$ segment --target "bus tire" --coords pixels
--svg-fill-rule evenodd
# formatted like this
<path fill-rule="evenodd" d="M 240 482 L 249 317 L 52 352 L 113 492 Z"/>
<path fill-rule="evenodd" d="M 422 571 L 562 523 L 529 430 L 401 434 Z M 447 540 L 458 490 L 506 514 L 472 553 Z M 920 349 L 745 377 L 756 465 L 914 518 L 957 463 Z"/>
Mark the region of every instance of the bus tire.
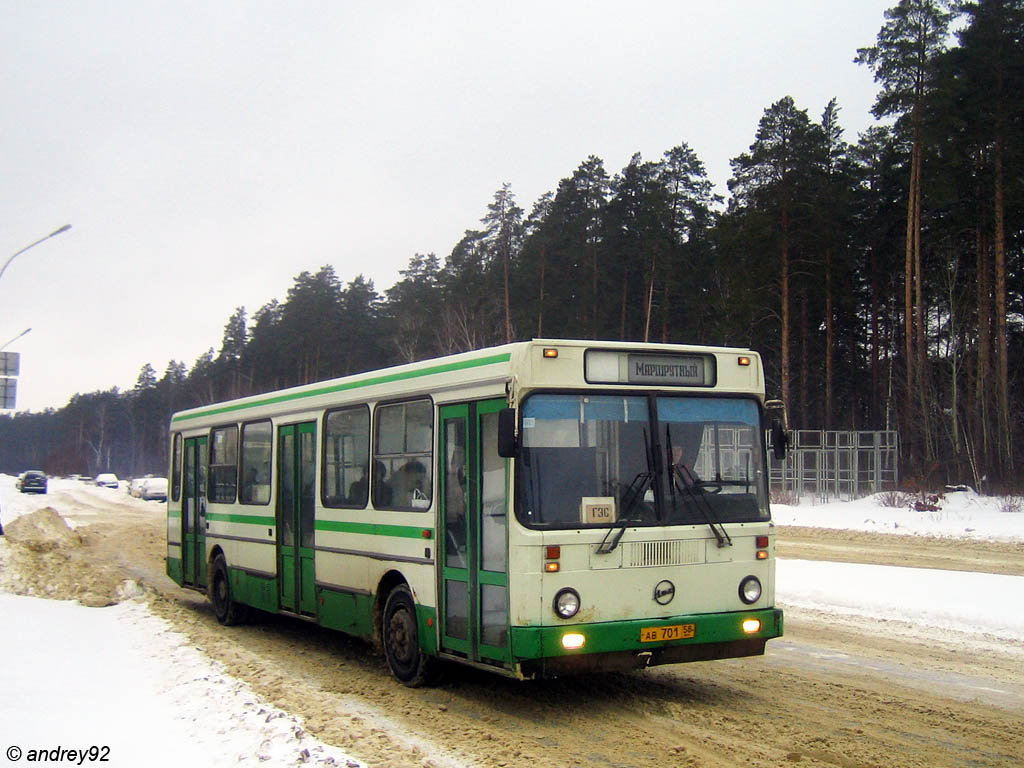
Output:
<path fill-rule="evenodd" d="M 401 584 L 392 589 L 386 601 L 382 619 L 382 637 L 385 654 L 391 671 L 395 678 L 408 687 L 418 687 L 436 682 L 438 675 L 438 662 L 421 651 L 419 643 L 417 618 L 414 600 L 407 585 Z"/>
<path fill-rule="evenodd" d="M 217 555 L 212 564 L 209 582 L 209 596 L 213 606 L 215 615 L 219 623 L 226 626 L 230 626 L 243 623 L 248 615 L 247 607 L 231 599 L 229 578 L 225 560 L 223 555 Z"/>

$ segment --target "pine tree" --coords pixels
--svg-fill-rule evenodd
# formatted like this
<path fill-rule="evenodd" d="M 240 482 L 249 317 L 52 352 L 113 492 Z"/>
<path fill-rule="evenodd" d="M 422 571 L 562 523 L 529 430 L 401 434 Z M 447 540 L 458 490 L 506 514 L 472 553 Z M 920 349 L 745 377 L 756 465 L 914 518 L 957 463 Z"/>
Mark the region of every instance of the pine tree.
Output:
<path fill-rule="evenodd" d="M 521 240 L 523 210 L 514 203 L 515 196 L 511 191 L 510 184 L 506 182 L 501 189 L 495 192 L 493 201 L 488 206 L 488 214 L 480 221 L 485 225 L 484 238 L 491 253 L 491 261 L 501 264 L 503 284 L 505 343 L 511 342 L 513 338 L 512 314 L 510 290 L 510 277 L 513 260 L 518 251 Z"/>
<path fill-rule="evenodd" d="M 930 445 L 928 406 L 926 391 L 926 353 L 921 242 L 922 216 L 923 115 L 926 99 L 934 90 L 933 67 L 935 59 L 945 49 L 947 29 L 950 21 L 949 0 L 900 0 L 899 4 L 885 12 L 886 22 L 879 31 L 876 46 L 859 49 L 855 61 L 869 66 L 882 87 L 872 111 L 879 118 L 892 115 L 898 116 L 897 126 L 910 136 L 910 177 L 908 188 L 904 278 L 905 366 L 905 401 L 904 428 L 913 437 L 905 442 L 911 446 Z M 917 425 L 912 417 L 915 391 L 918 397 Z"/>
<path fill-rule="evenodd" d="M 821 130 L 809 120 L 805 110 L 798 109 L 788 95 L 766 109 L 760 121 L 754 142 L 748 152 L 732 160 L 733 177 L 728 184 L 733 196 L 732 205 L 762 216 L 768 224 L 766 234 L 778 255 L 779 316 L 780 332 L 780 379 L 783 401 L 791 403 L 791 365 L 791 289 L 793 245 L 805 207 L 801 205 L 806 199 L 815 158 L 821 147 Z M 801 413 L 805 404 L 800 402 Z"/>

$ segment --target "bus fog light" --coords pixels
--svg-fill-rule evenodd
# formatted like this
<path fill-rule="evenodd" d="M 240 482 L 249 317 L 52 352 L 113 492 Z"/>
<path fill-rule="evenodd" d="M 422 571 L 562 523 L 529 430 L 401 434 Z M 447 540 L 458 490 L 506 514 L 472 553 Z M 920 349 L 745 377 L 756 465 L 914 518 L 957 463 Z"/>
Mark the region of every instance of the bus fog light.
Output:
<path fill-rule="evenodd" d="M 759 632 L 761 628 L 761 622 L 757 619 L 747 619 L 742 622 L 742 628 L 745 633 L 752 634 Z"/>
<path fill-rule="evenodd" d="M 585 643 L 585 638 L 583 634 L 577 633 L 568 633 L 562 636 L 561 641 L 563 648 L 567 650 L 575 650 L 583 647 Z"/>
<path fill-rule="evenodd" d="M 556 615 L 563 619 L 567 619 L 571 618 L 577 614 L 580 608 L 581 603 L 579 594 L 574 590 L 570 588 L 565 588 L 556 593 L 553 603 L 553 608 Z"/>
<path fill-rule="evenodd" d="M 756 602 L 760 599 L 762 592 L 761 582 L 753 575 L 745 577 L 740 583 L 739 588 L 739 596 L 742 601 L 747 604 L 752 604 Z"/>

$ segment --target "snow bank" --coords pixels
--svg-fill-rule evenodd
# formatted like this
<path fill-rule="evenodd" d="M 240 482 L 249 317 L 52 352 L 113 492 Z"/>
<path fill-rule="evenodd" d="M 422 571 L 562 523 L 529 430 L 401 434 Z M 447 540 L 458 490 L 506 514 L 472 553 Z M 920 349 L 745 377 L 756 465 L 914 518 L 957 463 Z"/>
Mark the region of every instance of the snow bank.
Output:
<path fill-rule="evenodd" d="M 798 505 L 772 504 L 772 517 L 778 525 L 812 527 L 952 538 L 966 538 L 1000 540 L 1024 540 L 1024 510 L 1016 512 L 1004 511 L 1005 498 L 981 496 L 972 491 L 948 492 L 940 497 L 936 505 L 940 509 L 933 511 L 916 511 L 908 506 L 892 507 L 882 505 L 884 493 L 852 501 L 838 501 L 820 504 L 805 499 Z"/>
<path fill-rule="evenodd" d="M 933 628 L 1009 641 L 1024 643 L 1024 614 L 1018 608 L 1024 604 L 1024 577 L 1020 576 L 846 563 L 779 559 L 776 563 L 776 597 L 783 608 L 796 607 L 841 615 L 908 622 L 922 628 Z"/>

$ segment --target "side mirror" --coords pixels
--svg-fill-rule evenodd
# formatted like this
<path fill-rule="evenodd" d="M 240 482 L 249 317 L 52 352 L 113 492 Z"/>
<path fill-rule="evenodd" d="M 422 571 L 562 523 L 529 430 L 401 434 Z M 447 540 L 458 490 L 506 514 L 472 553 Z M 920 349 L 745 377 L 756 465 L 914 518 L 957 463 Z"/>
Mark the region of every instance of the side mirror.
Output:
<path fill-rule="evenodd" d="M 785 460 L 786 452 L 790 442 L 788 427 L 788 413 L 784 402 L 780 400 L 767 400 L 765 404 L 765 409 L 769 414 L 774 416 L 770 429 L 773 455 L 777 460 Z"/>
<path fill-rule="evenodd" d="M 773 421 L 771 428 L 771 435 L 773 455 L 776 459 L 781 461 L 785 459 L 787 450 L 789 443 L 789 436 L 783 425 L 780 421 Z"/>
<path fill-rule="evenodd" d="M 498 455 L 504 458 L 511 458 L 515 457 L 517 449 L 516 436 L 516 412 L 514 408 L 505 408 L 498 412 Z"/>

